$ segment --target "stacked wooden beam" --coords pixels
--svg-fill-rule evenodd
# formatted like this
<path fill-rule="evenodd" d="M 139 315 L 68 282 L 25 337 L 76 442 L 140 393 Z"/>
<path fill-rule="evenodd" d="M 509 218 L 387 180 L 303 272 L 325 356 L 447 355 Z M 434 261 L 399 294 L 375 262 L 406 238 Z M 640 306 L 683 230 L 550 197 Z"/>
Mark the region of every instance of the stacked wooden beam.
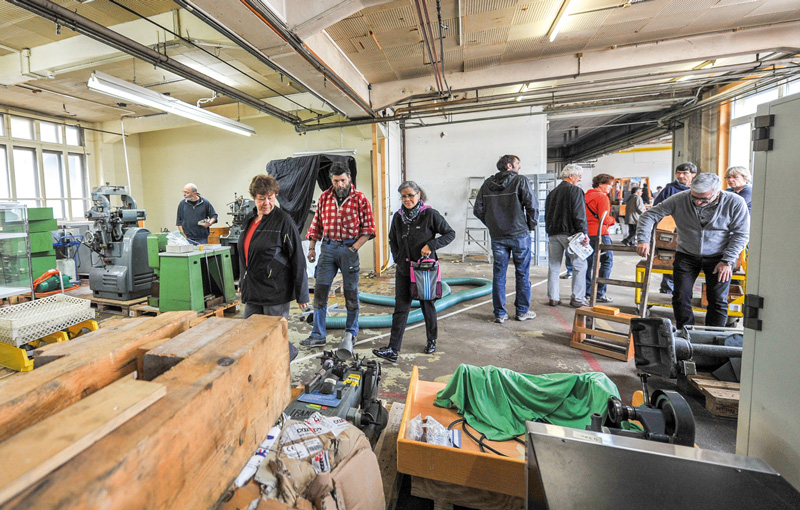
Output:
<path fill-rule="evenodd" d="M 0 509 L 45 508 L 156 508 L 214 508 L 291 397 L 286 322 L 278 318 L 257 315 L 246 320 L 213 318 L 187 330 L 195 312 L 170 312 L 151 318 L 126 319 L 61 346 L 45 349 L 40 355 L 47 363 L 24 375 L 0 381 Z M 148 373 L 153 382 L 134 379 L 131 375 L 138 367 Z"/>

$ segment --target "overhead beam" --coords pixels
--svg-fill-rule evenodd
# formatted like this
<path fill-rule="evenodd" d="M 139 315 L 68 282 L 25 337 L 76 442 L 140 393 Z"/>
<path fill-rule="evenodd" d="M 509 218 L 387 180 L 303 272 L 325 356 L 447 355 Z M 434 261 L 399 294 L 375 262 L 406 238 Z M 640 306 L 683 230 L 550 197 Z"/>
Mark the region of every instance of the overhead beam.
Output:
<path fill-rule="evenodd" d="M 395 0 L 294 0 L 286 3 L 286 27 L 302 39 L 318 33 L 332 25 L 368 7 L 384 4 Z"/>
<path fill-rule="evenodd" d="M 447 82 L 455 92 L 549 80 L 618 75 L 624 79 L 624 74 L 676 64 L 737 55 L 775 52 L 800 53 L 800 47 L 797 35 L 800 31 L 800 21 L 767 27 L 741 30 L 727 33 L 698 36 L 616 48 L 585 52 L 579 55 L 569 55 L 503 65 L 470 72 L 447 72 Z M 380 110 L 413 98 L 429 96 L 435 88 L 435 84 L 430 76 L 407 80 L 372 84 L 371 99 L 375 109 Z"/>
<path fill-rule="evenodd" d="M 216 0 L 176 0 L 180 5 L 184 5 L 193 13 L 209 20 L 222 30 L 236 35 L 238 44 L 253 48 L 289 74 L 299 83 L 314 94 L 322 98 L 347 117 L 375 116 L 369 100 L 369 84 L 345 54 L 325 32 L 320 32 L 303 39 L 289 29 L 281 16 L 260 1 L 242 0 L 231 2 L 220 2 Z"/>

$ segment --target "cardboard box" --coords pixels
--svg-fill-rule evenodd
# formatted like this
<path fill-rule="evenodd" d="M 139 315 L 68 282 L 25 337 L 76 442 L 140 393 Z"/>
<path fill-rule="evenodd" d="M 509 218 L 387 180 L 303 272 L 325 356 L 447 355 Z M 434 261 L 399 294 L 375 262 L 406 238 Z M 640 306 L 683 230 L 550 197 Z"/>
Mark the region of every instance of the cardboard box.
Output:
<path fill-rule="evenodd" d="M 432 405 L 436 395 L 446 384 L 419 380 L 418 367 L 413 366 L 403 417 L 398 434 L 397 449 L 397 468 L 398 472 L 454 484 L 525 498 L 526 494 L 525 455 L 524 446 L 514 441 L 496 442 L 485 440 L 486 444 L 508 456 L 504 457 L 489 453 L 481 453 L 479 445 L 462 435 L 462 448 L 445 447 L 406 439 L 406 430 L 408 422 L 419 414 L 432 417 L 445 426 L 461 418 L 454 409 L 445 409 Z"/>
<path fill-rule="evenodd" d="M 730 303 L 743 296 L 743 290 L 741 285 L 731 283 L 727 302 Z M 706 291 L 706 284 L 704 281 L 702 285 L 701 305 L 704 309 L 708 307 L 708 303 Z"/>

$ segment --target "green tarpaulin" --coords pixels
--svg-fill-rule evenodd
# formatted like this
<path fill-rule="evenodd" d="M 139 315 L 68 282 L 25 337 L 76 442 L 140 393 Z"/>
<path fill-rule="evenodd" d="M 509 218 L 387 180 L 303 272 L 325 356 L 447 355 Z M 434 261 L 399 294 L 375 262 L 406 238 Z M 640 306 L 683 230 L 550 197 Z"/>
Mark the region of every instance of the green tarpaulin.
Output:
<path fill-rule="evenodd" d="M 541 420 L 552 424 L 582 429 L 589 425 L 591 413 L 597 413 L 605 416 L 608 399 L 613 396 L 619 398 L 619 393 L 615 384 L 603 373 L 527 375 L 492 366 L 479 367 L 462 364 L 456 370 L 446 387 L 438 393 L 434 405 L 446 408 L 456 407 L 459 415 L 463 415 L 469 425 L 486 436 L 489 440 L 502 441 L 515 437 L 525 432 L 524 422 Z"/>

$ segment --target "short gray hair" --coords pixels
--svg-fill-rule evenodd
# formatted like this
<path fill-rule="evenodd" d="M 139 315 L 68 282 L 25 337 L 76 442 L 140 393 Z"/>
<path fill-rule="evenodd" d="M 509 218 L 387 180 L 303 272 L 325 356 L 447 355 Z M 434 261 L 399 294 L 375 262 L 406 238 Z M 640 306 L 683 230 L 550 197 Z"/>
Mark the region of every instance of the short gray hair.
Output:
<path fill-rule="evenodd" d="M 583 176 L 584 169 L 580 165 L 576 164 L 569 164 L 563 168 L 560 174 L 560 178 L 564 179 L 568 178 L 573 175 Z"/>
<path fill-rule="evenodd" d="M 696 193 L 703 194 L 710 192 L 717 193 L 721 188 L 721 180 L 718 175 L 708 172 L 703 173 L 699 173 L 692 182 L 690 189 Z"/>
<path fill-rule="evenodd" d="M 726 170 L 725 174 L 725 178 L 741 176 L 745 178 L 747 182 L 751 182 L 751 175 L 749 171 L 746 167 L 740 166 L 731 166 Z"/>

